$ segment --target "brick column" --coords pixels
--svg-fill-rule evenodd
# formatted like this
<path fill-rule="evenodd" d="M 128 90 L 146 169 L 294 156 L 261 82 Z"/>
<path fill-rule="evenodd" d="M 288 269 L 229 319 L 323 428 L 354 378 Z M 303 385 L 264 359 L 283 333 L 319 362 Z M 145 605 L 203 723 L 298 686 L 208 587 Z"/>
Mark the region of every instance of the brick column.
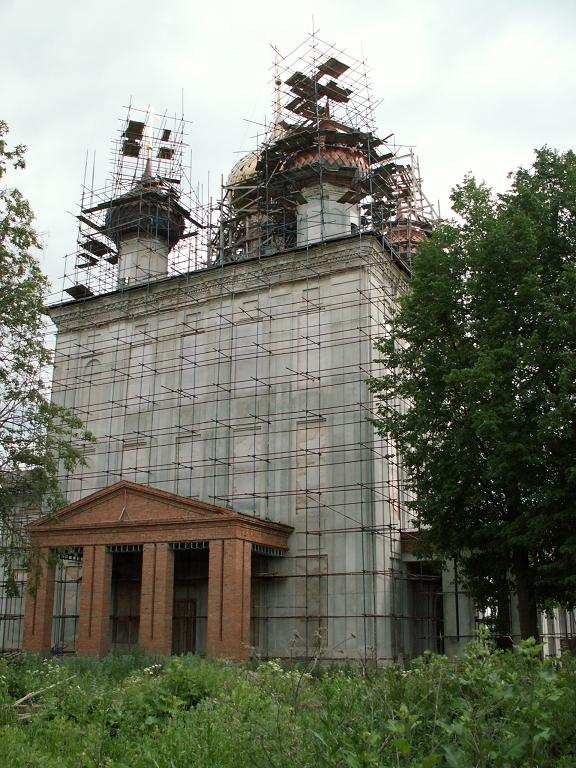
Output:
<path fill-rule="evenodd" d="M 80 595 L 80 610 L 76 648 L 78 654 L 102 657 L 108 652 L 110 639 L 111 590 L 112 570 L 112 556 L 107 550 L 105 546 L 85 546 L 83 553 L 81 590 Z"/>
<path fill-rule="evenodd" d="M 25 605 L 23 639 L 23 649 L 32 652 L 47 652 L 51 650 L 52 644 L 52 627 L 55 579 L 55 566 L 49 562 L 50 554 L 49 548 L 41 548 L 39 555 L 39 566 L 40 572 L 37 587 L 35 594 L 27 592 L 25 600 Z"/>
<path fill-rule="evenodd" d="M 145 544 L 143 548 L 139 636 L 139 644 L 141 648 L 159 654 L 170 655 L 172 651 L 172 628 L 174 573 L 174 554 L 169 545 L 164 543 L 156 544 Z"/>
<path fill-rule="evenodd" d="M 206 652 L 208 657 L 244 660 L 250 657 L 251 580 L 251 559 L 252 547 L 251 543 L 239 539 L 211 540 L 209 554 L 208 607 Z"/>

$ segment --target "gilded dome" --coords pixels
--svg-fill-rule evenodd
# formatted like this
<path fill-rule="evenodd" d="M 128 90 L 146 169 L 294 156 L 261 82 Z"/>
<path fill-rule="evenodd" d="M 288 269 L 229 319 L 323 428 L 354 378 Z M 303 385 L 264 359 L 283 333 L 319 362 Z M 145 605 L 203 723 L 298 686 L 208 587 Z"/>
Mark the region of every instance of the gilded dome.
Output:
<path fill-rule="evenodd" d="M 275 141 L 286 133 L 286 129 L 278 122 L 276 122 L 269 127 L 267 134 L 267 141 L 261 144 L 261 148 L 250 152 L 237 161 L 233 167 L 228 177 L 227 186 L 242 186 L 248 184 L 255 176 L 258 162 L 266 146 L 270 146 L 270 143 Z"/>
<path fill-rule="evenodd" d="M 241 186 L 243 185 L 254 177 L 258 160 L 260 156 L 260 152 L 256 151 L 252 151 L 240 159 L 233 167 L 229 175 L 227 183 L 228 186 Z"/>

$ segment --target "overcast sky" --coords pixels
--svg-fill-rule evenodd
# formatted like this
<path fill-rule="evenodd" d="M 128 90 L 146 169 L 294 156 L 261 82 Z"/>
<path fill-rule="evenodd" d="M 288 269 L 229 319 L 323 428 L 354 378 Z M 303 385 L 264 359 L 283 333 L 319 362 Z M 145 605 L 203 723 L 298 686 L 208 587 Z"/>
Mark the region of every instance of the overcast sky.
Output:
<path fill-rule="evenodd" d="M 63 271 L 64 254 L 75 249 L 76 222 L 70 212 L 77 211 L 86 150 L 96 151 L 96 177 L 102 186 L 107 176 L 110 143 L 130 96 L 136 105 L 152 104 L 157 111 L 179 111 L 183 89 L 186 118 L 190 119 L 194 175 L 203 182 L 209 170 L 218 178 L 252 145 L 253 123 L 270 113 L 272 43 L 287 53 L 312 30 L 312 16 L 321 38 L 369 62 L 375 97 L 384 99 L 376 114 L 380 135 L 394 132 L 399 143 L 414 144 L 419 155 L 427 194 L 447 211 L 449 191 L 469 170 L 499 190 L 505 189 L 507 173 L 518 165 L 530 163 L 533 149 L 546 143 L 561 150 L 575 145 L 576 105 L 576 0 L 479 1 L 475 0 L 289 0 L 285 3 L 194 0 L 0 0 L 0 117 L 10 124 L 12 141 L 28 145 L 28 169 L 13 179 L 32 202 L 45 246 L 41 263 L 54 282 Z"/>

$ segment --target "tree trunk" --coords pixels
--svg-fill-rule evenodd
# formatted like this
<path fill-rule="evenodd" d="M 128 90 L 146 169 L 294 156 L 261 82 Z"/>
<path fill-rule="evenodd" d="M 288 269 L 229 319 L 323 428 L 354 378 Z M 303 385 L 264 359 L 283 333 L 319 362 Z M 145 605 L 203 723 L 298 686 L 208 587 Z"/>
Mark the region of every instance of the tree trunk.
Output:
<path fill-rule="evenodd" d="M 539 643 L 539 637 L 538 614 L 533 587 L 531 583 L 529 561 L 527 552 L 524 550 L 516 550 L 513 554 L 513 572 L 515 580 L 518 605 L 521 639 L 533 638 Z"/>
<path fill-rule="evenodd" d="M 510 607 L 510 595 L 508 591 L 502 593 L 498 596 L 497 605 L 497 611 L 495 629 L 496 634 L 500 636 L 507 636 L 512 634 Z"/>

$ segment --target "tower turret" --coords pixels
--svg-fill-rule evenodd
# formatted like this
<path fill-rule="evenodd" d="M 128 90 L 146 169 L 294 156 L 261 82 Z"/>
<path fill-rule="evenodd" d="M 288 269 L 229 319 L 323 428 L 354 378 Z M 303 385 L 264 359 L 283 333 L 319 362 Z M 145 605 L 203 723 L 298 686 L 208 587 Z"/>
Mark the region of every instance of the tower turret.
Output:
<path fill-rule="evenodd" d="M 164 180 L 153 175 L 151 158 L 148 158 L 143 175 L 130 190 L 109 202 L 105 218 L 105 234 L 116 244 L 118 255 L 118 284 L 129 284 L 159 278 L 166 275 L 168 271 L 168 254 L 184 234 L 187 212 L 177 201 L 178 195 L 170 184 Z"/>
<path fill-rule="evenodd" d="M 317 127 L 298 128 L 288 137 L 292 144 L 285 147 L 286 156 L 278 171 L 290 184 L 293 191 L 297 192 L 296 219 L 297 246 L 305 245 L 333 237 L 348 236 L 359 223 L 358 201 L 366 194 L 363 187 L 370 170 L 365 135 L 326 117 L 320 120 Z M 294 150 L 294 138 L 298 142 Z"/>
<path fill-rule="evenodd" d="M 210 258 L 208 244 L 203 234 L 206 230 L 205 209 L 197 192 L 193 195 L 190 174 L 186 172 L 183 160 L 184 147 L 188 147 L 185 121 L 183 117 L 152 113 L 151 108 L 141 109 L 131 105 L 112 142 L 112 172 L 104 187 L 94 185 L 96 166 L 94 157 L 90 184 L 88 173 L 88 156 L 86 162 L 78 222 L 77 250 L 72 254 L 74 261 L 73 270 L 67 270 L 64 290 L 75 300 L 82 300 L 127 286 L 142 284 L 204 266 Z"/>

